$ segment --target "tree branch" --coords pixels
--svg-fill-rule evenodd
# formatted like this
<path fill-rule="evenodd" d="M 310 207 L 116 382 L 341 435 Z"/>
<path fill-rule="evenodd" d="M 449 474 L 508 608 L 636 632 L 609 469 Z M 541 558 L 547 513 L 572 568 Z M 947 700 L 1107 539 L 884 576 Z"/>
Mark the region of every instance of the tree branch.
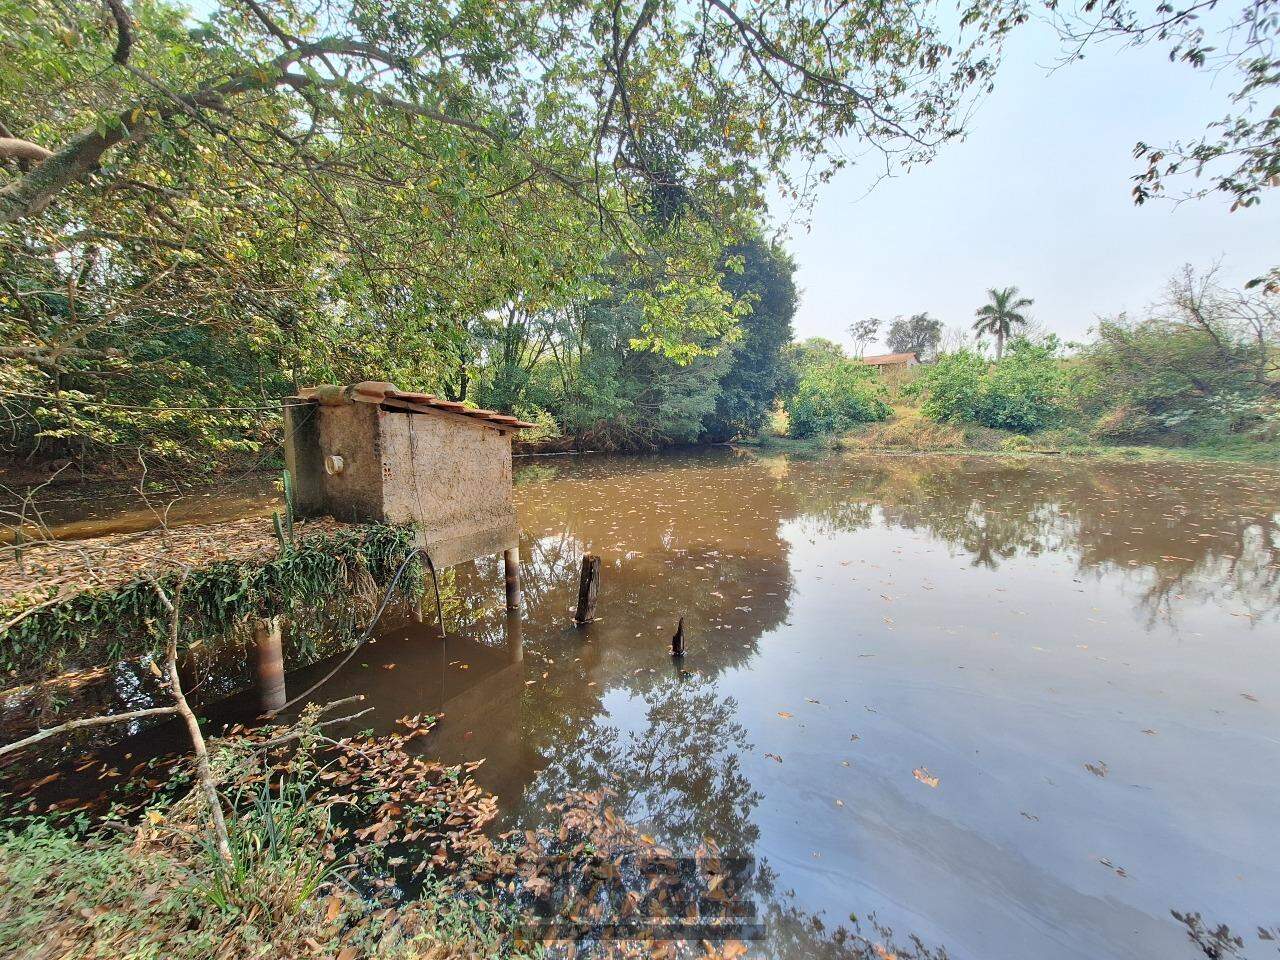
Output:
<path fill-rule="evenodd" d="M 0 160 L 38 161 L 42 162 L 53 156 L 53 152 L 42 146 L 26 140 L 9 137 L 0 137 Z"/>
<path fill-rule="evenodd" d="M 153 583 L 153 587 L 171 616 L 170 627 L 166 649 L 166 672 L 170 689 L 175 701 L 174 711 L 184 719 L 191 739 L 196 762 L 197 780 L 213 825 L 220 858 L 229 868 L 233 863 L 226 823 L 208 757 L 207 747 L 198 721 L 185 698 L 177 665 L 177 649 L 180 627 L 181 593 L 190 569 L 184 569 L 171 600 L 158 583 Z"/>
<path fill-rule="evenodd" d="M 117 45 L 113 54 L 113 62 L 119 65 L 124 65 L 128 60 L 133 42 L 132 20 L 122 0 L 103 0 L 115 21 L 117 33 Z"/>
<path fill-rule="evenodd" d="M 117 714 L 77 719 L 53 727 L 42 729 L 23 739 L 0 747 L 0 757 L 20 750 L 51 737 L 76 730 L 156 716 L 176 714 L 178 710 L 176 706 L 143 709 Z"/>

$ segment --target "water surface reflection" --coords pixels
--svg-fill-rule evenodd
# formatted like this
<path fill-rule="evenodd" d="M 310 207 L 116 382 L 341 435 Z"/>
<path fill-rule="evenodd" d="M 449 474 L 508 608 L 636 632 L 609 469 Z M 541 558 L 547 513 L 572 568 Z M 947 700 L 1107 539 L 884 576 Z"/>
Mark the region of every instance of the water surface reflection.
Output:
<path fill-rule="evenodd" d="M 676 851 L 691 851 L 705 835 L 757 864 L 756 895 L 770 935 L 760 951 L 781 958 L 860 955 L 837 929 L 873 915 L 920 957 L 944 948 L 952 958 L 1205 957 L 1172 910 L 1244 936 L 1243 955 L 1262 955 L 1255 930 L 1280 920 L 1280 841 L 1273 801 L 1280 779 L 1280 540 L 1277 475 L 1228 467 L 855 455 L 806 459 L 723 449 L 645 458 L 569 458 L 526 463 L 517 473 L 526 615 L 517 628 L 503 613 L 502 576 L 496 559 L 450 571 L 445 640 L 433 624 L 393 623 L 324 690 L 324 699 L 364 692 L 383 730 L 404 714 L 445 713 L 427 748 L 450 760 L 486 759 L 477 777 L 500 797 L 504 826 L 534 827 L 567 789 L 611 788 L 619 811 Z M 581 630 L 571 624 L 579 559 L 588 550 L 604 558 L 598 621 Z M 666 644 L 683 615 L 690 643 L 684 664 L 673 665 Z M 289 678 L 298 690 L 326 669 L 320 663 Z"/>

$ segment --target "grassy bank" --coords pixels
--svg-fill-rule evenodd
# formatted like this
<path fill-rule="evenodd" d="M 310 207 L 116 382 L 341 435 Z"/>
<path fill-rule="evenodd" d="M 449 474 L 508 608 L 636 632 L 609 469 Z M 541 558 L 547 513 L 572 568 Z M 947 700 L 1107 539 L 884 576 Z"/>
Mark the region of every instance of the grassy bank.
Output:
<path fill-rule="evenodd" d="M 503 859 L 483 831 L 497 804 L 474 783 L 467 767 L 445 767 L 416 755 L 412 744 L 432 723 L 407 720 L 404 733 L 379 738 L 329 739 L 316 711 L 295 725 L 210 742 L 230 836 L 231 862 L 223 862 L 212 841 L 205 807 L 184 771 L 142 801 L 102 821 L 29 817 L 0 824 L 0 949 L 5 955 L 50 958 L 228 958 L 401 958 L 508 957 L 524 955 L 511 936 L 514 911 L 469 891 L 478 872 L 497 873 Z M 412 882 L 421 895 L 403 903 L 402 884 Z M 407 841 L 417 844 L 413 857 L 402 849 Z"/>
<path fill-rule="evenodd" d="M 925 418 L 915 406 L 895 403 L 892 416 L 884 422 L 863 424 L 843 434 L 794 438 L 769 430 L 745 444 L 773 450 L 800 453 L 815 453 L 827 450 L 858 450 L 872 452 L 928 452 L 1010 457 L 1059 456 L 1141 462 L 1198 461 L 1280 465 L 1280 442 L 1262 441 L 1243 436 L 1233 436 L 1182 446 L 1112 444 L 1098 441 L 1075 429 L 1054 429 L 1025 434 L 968 424 L 938 423 Z"/>

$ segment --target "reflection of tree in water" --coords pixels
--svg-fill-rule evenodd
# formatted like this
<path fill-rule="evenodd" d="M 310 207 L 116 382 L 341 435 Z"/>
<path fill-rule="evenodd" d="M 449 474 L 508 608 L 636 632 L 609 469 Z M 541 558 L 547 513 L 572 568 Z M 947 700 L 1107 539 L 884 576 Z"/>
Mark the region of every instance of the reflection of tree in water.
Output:
<path fill-rule="evenodd" d="M 1046 463 L 1026 460 L 1014 464 L 955 457 L 860 456 L 795 465 L 788 473 L 790 496 L 806 532 L 828 535 L 867 528 L 881 522 L 902 529 L 925 532 L 970 557 L 974 565 L 996 569 L 1003 560 L 1052 552 L 1075 553 L 1081 573 L 1122 577 L 1137 584 L 1139 605 L 1152 621 L 1173 619 L 1175 601 L 1243 603 L 1251 620 L 1280 616 L 1280 519 L 1275 510 L 1275 481 L 1263 476 L 1188 464 Z"/>
<path fill-rule="evenodd" d="M 848 921 L 831 926 L 820 916 L 797 907 L 789 898 L 769 895 L 763 900 L 760 916 L 767 932 L 763 940 L 753 945 L 752 957 L 763 960 L 881 960 L 949 960 L 945 947 L 928 945 L 914 934 L 898 935 L 890 928 L 878 922 L 874 915 L 864 918 L 851 917 Z"/>
<path fill-rule="evenodd" d="M 609 472 L 596 460 L 579 473 L 550 485 L 530 484 L 521 491 L 521 515 L 526 534 L 522 554 L 527 613 L 526 637 L 549 637 L 561 633 L 575 602 L 581 555 L 588 551 L 602 556 L 601 619 L 582 636 L 607 651 L 610 677 L 639 690 L 653 681 L 653 658 L 683 616 L 698 650 L 699 669 L 709 674 L 743 665 L 756 650 L 758 639 L 784 622 L 793 586 L 786 543 L 778 529 L 791 508 L 778 483 L 753 463 L 719 453 L 612 459 Z"/>
<path fill-rule="evenodd" d="M 687 674 L 657 682 L 643 694 L 644 726 L 627 732 L 599 716 L 576 731 L 572 739 L 559 743 L 526 801 L 521 827 L 547 826 L 546 809 L 571 791 L 607 787 L 614 795 L 610 805 L 619 816 L 647 831 L 679 855 L 691 853 L 708 836 L 727 856 L 748 858 L 756 864 L 743 893 L 756 905 L 756 920 L 763 925 L 764 939 L 751 945 L 752 956 L 793 959 L 867 960 L 893 954 L 904 960 L 946 960 L 946 950 L 931 949 L 912 936 L 897 944 L 892 931 L 870 919 L 829 926 L 819 917 L 796 906 L 789 895 L 777 892 L 777 877 L 767 863 L 755 862 L 760 830 L 752 818 L 761 797 L 741 769 L 741 756 L 755 749 L 737 718 L 738 706 L 733 698 L 720 698 L 711 679 Z"/>
<path fill-rule="evenodd" d="M 1181 912 L 1175 909 L 1170 911 L 1172 917 L 1186 928 L 1188 938 L 1208 960 L 1245 960 L 1256 953 L 1246 953 L 1246 942 L 1244 937 L 1234 932 L 1224 923 L 1213 924 L 1205 921 L 1199 912 Z M 1270 952 L 1280 950 L 1280 923 L 1269 927 L 1257 926 L 1256 937 L 1259 942 L 1259 950 Z"/>
<path fill-rule="evenodd" d="M 833 474 L 816 483 L 811 471 L 796 475 L 795 501 L 801 508 L 800 518 L 808 530 L 826 535 L 866 528 L 881 523 L 908 530 L 925 532 L 970 555 L 975 566 L 997 567 L 1000 561 L 1019 555 L 1037 555 L 1069 541 L 1072 532 L 1056 501 L 1045 499 L 1043 485 L 1029 481 L 1023 465 L 975 465 L 957 458 L 875 457 L 813 465 L 818 472 Z"/>
<path fill-rule="evenodd" d="M 607 787 L 615 793 L 613 808 L 629 822 L 641 826 L 678 852 L 694 850 L 703 836 L 710 836 L 730 855 L 752 856 L 759 831 L 751 818 L 760 798 L 741 769 L 741 756 L 754 748 L 737 718 L 737 701 L 719 696 L 712 681 L 692 674 L 656 682 L 643 696 L 644 725 L 628 732 L 601 716 L 580 728 L 572 738 L 554 745 L 529 806 L 540 808 L 574 790 Z"/>

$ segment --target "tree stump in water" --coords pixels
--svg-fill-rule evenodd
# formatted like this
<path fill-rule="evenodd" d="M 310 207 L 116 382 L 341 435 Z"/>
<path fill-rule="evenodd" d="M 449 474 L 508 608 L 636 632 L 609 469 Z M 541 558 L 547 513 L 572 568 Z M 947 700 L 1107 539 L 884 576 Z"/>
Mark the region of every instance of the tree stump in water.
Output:
<path fill-rule="evenodd" d="M 601 561 L 600 557 L 587 553 L 582 560 L 581 574 L 575 622 L 579 627 L 594 619 L 597 599 Z"/>
<path fill-rule="evenodd" d="M 681 616 L 678 623 L 676 634 L 673 635 L 671 645 L 671 655 L 676 658 L 683 658 L 685 651 L 685 643 L 684 620 Z"/>

